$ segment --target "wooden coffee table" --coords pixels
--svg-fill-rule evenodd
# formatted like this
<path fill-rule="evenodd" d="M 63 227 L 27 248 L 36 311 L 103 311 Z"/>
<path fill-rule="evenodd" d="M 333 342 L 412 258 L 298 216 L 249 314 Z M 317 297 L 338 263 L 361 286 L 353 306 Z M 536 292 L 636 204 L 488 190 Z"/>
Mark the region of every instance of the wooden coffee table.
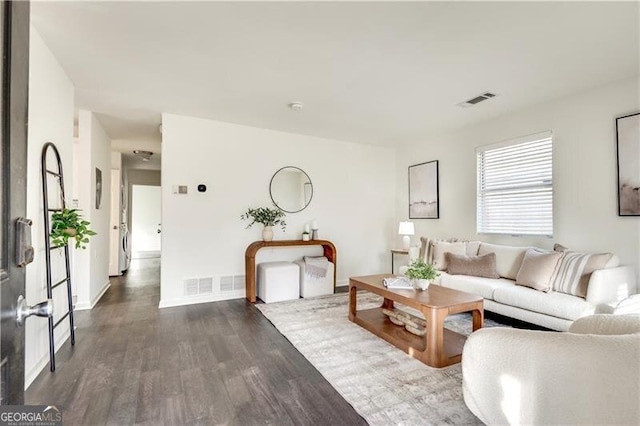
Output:
<path fill-rule="evenodd" d="M 374 334 L 384 339 L 413 357 L 430 366 L 439 368 L 461 362 L 462 350 L 466 337 L 450 330 L 444 328 L 444 319 L 450 315 L 465 312 L 472 312 L 473 320 L 473 332 L 483 327 L 483 297 L 431 284 L 426 291 L 407 289 L 386 289 L 383 284 L 383 279 L 393 275 L 385 274 L 350 278 L 349 291 L 349 319 Z M 426 335 L 419 336 L 406 331 L 404 327 L 393 324 L 381 309 L 395 310 L 394 302 L 411 307 L 420 311 L 426 320 Z M 365 290 L 384 297 L 381 307 L 357 311 L 356 307 L 357 297 L 357 290 Z"/>

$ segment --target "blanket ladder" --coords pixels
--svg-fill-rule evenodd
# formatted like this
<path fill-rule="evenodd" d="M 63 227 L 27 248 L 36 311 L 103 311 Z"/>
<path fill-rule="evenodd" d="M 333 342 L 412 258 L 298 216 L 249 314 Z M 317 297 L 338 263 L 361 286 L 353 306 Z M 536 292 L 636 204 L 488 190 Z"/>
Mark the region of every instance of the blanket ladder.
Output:
<path fill-rule="evenodd" d="M 68 245 L 51 246 L 50 234 L 51 230 L 50 225 L 50 214 L 54 212 L 61 212 L 65 207 L 65 198 L 63 172 L 62 164 L 58 150 L 53 142 L 48 142 L 43 145 L 41 156 L 41 166 L 43 197 L 46 273 L 47 295 L 48 299 L 53 299 L 53 290 L 58 287 L 66 283 L 68 308 L 67 312 L 55 322 L 53 316 L 49 316 L 48 321 L 49 346 L 50 362 L 50 372 L 55 371 L 55 348 L 54 331 L 65 319 L 69 318 L 70 330 L 70 337 L 71 345 L 75 345 L 75 336 L 72 291 L 70 262 L 69 259 L 70 254 Z M 55 283 L 52 283 L 52 273 L 51 252 L 60 249 L 64 250 L 65 268 L 65 278 Z M 55 207 L 50 207 L 49 200 L 48 176 L 53 176 L 57 181 L 59 186 L 60 204 Z M 48 169 L 47 158 L 48 151 L 54 154 L 57 165 L 57 170 L 52 170 Z"/>

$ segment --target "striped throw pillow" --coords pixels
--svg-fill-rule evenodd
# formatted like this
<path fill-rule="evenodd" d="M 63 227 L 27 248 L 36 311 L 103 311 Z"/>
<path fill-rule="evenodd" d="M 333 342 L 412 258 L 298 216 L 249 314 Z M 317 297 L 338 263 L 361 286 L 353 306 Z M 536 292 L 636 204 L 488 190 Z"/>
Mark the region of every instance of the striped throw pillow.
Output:
<path fill-rule="evenodd" d="M 586 298 L 588 284 L 593 271 L 606 268 L 614 255 L 611 253 L 593 253 L 595 254 L 580 253 L 567 250 L 562 250 L 564 254 L 556 270 L 552 287 L 554 291 Z"/>
<path fill-rule="evenodd" d="M 422 259 L 425 263 L 432 264 L 433 262 L 433 247 L 434 243 L 439 241 L 448 242 L 456 242 L 459 240 L 455 237 L 447 239 L 432 239 L 425 237 L 420 237 L 421 244 L 419 254 L 419 258 Z"/>

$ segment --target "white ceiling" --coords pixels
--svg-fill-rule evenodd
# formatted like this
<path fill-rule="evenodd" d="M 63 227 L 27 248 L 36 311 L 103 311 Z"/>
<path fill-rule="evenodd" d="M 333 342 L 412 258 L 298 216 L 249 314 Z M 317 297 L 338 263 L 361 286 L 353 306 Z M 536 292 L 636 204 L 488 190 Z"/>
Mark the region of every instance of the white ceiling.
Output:
<path fill-rule="evenodd" d="M 32 22 L 76 86 L 77 107 L 96 112 L 111 138 L 123 140 L 160 141 L 161 112 L 175 113 L 323 137 L 384 145 L 421 140 L 430 132 L 467 125 L 547 100 L 639 74 L 639 4 L 635 2 L 313 2 L 45 2 L 32 2 Z M 490 90 L 500 96 L 471 108 L 462 109 L 455 104 Z M 297 113 L 286 108 L 289 101 L 302 101 L 306 109 Z"/>

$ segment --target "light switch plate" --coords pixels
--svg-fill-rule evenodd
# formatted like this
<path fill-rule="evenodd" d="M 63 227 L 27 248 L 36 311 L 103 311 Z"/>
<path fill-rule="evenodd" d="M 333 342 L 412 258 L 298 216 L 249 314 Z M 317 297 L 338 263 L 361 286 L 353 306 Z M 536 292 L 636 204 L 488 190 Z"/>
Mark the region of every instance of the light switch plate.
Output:
<path fill-rule="evenodd" d="M 185 185 L 173 185 L 172 188 L 172 192 L 175 194 L 187 194 L 188 192 L 188 187 Z"/>

